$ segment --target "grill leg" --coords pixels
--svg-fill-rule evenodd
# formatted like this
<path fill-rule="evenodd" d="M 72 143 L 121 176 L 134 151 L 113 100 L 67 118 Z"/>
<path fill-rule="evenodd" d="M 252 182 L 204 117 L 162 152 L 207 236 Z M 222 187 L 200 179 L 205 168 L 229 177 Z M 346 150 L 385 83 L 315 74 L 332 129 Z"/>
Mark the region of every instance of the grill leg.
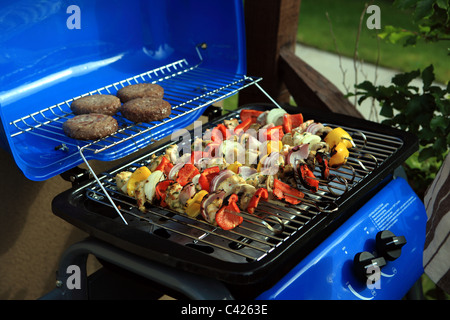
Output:
<path fill-rule="evenodd" d="M 47 299 L 82 300 L 89 299 L 88 277 L 86 271 L 86 264 L 88 255 L 91 254 L 98 258 L 153 281 L 163 286 L 180 293 L 190 299 L 197 300 L 232 300 L 233 298 L 227 288 L 219 281 L 189 273 L 153 262 L 130 253 L 95 239 L 88 238 L 69 247 L 64 253 L 60 261 L 57 276 L 57 288 L 45 297 Z"/>

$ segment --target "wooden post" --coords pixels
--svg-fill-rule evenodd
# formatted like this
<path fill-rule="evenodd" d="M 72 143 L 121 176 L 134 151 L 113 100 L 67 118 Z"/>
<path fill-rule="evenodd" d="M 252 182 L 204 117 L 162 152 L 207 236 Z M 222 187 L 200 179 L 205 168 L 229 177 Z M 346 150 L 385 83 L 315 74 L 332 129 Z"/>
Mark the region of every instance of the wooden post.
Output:
<path fill-rule="evenodd" d="M 334 112 L 363 118 L 360 112 L 349 101 L 338 88 L 334 85 L 323 75 L 318 72 L 298 57 L 295 53 L 296 38 L 301 0 L 245 0 L 244 9 L 246 24 L 247 54 L 247 74 L 264 78 L 260 84 L 267 93 L 280 104 L 289 103 L 291 95 L 297 105 L 327 112 Z M 271 102 L 255 85 L 239 92 L 239 105 L 250 103 Z"/>
<path fill-rule="evenodd" d="M 244 10 L 246 22 L 247 62 L 247 75 L 262 77 L 264 79 L 259 83 L 269 95 L 277 101 L 281 103 L 288 103 L 290 98 L 290 94 L 281 80 L 279 73 L 279 56 L 281 47 L 286 47 L 293 51 L 295 50 L 296 37 L 298 24 L 298 17 L 301 0 L 245 0 L 244 5 Z M 252 86 L 239 93 L 239 104 L 259 102 L 271 102 L 261 92 L 258 88 Z"/>

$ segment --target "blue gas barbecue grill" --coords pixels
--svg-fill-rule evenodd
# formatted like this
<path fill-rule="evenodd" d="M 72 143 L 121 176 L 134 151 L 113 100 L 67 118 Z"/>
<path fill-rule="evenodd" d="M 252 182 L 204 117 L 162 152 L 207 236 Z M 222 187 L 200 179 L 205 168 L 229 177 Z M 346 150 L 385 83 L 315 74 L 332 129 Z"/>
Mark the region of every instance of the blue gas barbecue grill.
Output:
<path fill-rule="evenodd" d="M 259 219 L 244 214 L 244 224 L 230 231 L 225 231 L 167 209 L 152 207 L 140 213 L 134 200 L 118 192 L 114 180 L 115 173 L 148 164 L 153 154 L 157 155 L 174 142 L 167 139 L 173 132 L 191 124 L 203 114 L 210 114 L 206 128 L 227 119 L 239 117 L 239 110 L 223 115 L 212 115 L 210 105 L 250 86 L 258 86 L 260 79 L 246 75 L 245 44 L 242 3 L 237 1 L 79 1 L 75 4 L 62 1 L 19 1 L 3 4 L 1 12 L 0 55 L 0 115 L 2 122 L 2 146 L 9 150 L 26 177 L 32 180 L 44 180 L 59 174 L 73 177 L 78 165 L 93 159 L 107 161 L 120 159 L 144 148 L 149 151 L 106 172 L 82 171 L 73 188 L 58 195 L 52 203 L 53 213 L 89 233 L 91 238 L 68 249 L 62 258 L 57 280 L 58 286 L 51 296 L 58 298 L 88 298 L 88 290 L 72 290 L 66 286 L 67 266 L 74 264 L 82 266 L 88 253 L 96 255 L 106 262 L 137 274 L 193 299 L 243 298 L 262 299 L 401 299 L 423 273 L 422 260 L 426 217 L 424 206 L 403 178 L 395 176 L 396 169 L 418 148 L 417 138 L 407 133 L 371 122 L 335 114 L 318 114 L 311 110 L 285 107 L 288 112 L 302 112 L 306 118 L 346 129 L 360 148 L 352 153 L 349 162 L 351 167 L 334 170 L 339 180 L 322 187 L 318 194 L 308 195 L 310 202 L 295 207 L 267 204 L 258 209 L 271 213 Z M 117 114 L 120 129 L 114 134 L 98 141 L 78 141 L 65 136 L 61 128 L 63 122 L 72 117 L 70 103 L 79 96 L 98 94 L 114 94 L 124 86 L 145 82 L 159 83 L 165 88 L 165 98 L 172 104 L 172 115 L 166 119 L 148 124 L 132 123 Z M 265 110 L 279 106 L 256 103 L 241 108 Z M 377 282 L 371 270 L 382 272 Z M 69 23 L 79 19 L 79 30 Z"/>

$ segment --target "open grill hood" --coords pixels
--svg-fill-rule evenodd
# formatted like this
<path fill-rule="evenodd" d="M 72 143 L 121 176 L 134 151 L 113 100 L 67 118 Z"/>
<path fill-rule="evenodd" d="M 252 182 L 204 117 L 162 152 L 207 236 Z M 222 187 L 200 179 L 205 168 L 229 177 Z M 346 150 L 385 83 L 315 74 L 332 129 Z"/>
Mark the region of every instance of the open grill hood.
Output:
<path fill-rule="evenodd" d="M 114 160 L 129 154 L 173 132 L 174 128 L 184 127 L 198 118 L 207 106 L 232 94 L 256 80 L 246 77 L 244 27 L 241 1 L 166 1 L 77 1 L 77 11 L 72 11 L 69 1 L 22 0 L 2 4 L 0 26 L 0 115 L 2 123 L 2 147 L 10 151 L 20 169 L 30 180 L 44 180 L 61 173 L 83 162 L 83 156 L 87 159 Z M 90 94 L 115 94 L 120 87 L 141 82 L 153 82 L 165 87 L 167 100 L 172 104 L 173 114 L 167 120 L 146 124 L 135 124 L 118 117 L 121 128 L 118 133 L 102 141 L 86 143 L 67 138 L 61 130 L 62 123 L 71 115 L 70 104 L 74 98 Z M 74 20 L 79 18 L 79 29 L 70 27 Z"/>

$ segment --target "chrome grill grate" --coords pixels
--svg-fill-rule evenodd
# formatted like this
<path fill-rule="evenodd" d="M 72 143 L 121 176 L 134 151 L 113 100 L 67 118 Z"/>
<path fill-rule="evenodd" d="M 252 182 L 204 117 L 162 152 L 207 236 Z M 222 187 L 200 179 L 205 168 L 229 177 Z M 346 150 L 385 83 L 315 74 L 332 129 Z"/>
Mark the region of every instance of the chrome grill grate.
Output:
<path fill-rule="evenodd" d="M 195 219 L 169 209 L 149 206 L 145 212 L 139 210 L 134 199 L 117 190 L 114 177 L 118 173 L 125 170 L 132 171 L 139 167 L 150 163 L 152 155 L 161 153 L 168 145 L 142 157 L 115 170 L 101 175 L 100 179 L 103 187 L 128 222 L 128 227 L 140 229 L 184 246 L 194 248 L 206 254 L 225 261 L 239 263 L 246 263 L 260 260 L 268 255 L 276 248 L 292 237 L 306 225 L 313 223 L 316 218 L 330 213 L 338 208 L 340 198 L 370 176 L 374 170 L 397 152 L 402 147 L 403 143 L 401 139 L 367 131 L 356 131 L 351 128 L 340 126 L 352 135 L 354 141 L 359 149 L 351 151 L 347 164 L 337 169 L 332 169 L 330 173 L 340 177 L 328 183 L 320 180 L 318 193 L 313 193 L 300 187 L 301 191 L 306 194 L 303 203 L 296 206 L 277 201 L 261 202 L 254 215 L 243 213 L 244 223 L 232 230 L 226 231 L 211 225 L 200 218 Z M 86 191 L 86 196 L 95 204 L 113 208 L 102 188 L 97 184 L 92 184 Z M 320 172 L 315 172 L 318 177 Z"/>

